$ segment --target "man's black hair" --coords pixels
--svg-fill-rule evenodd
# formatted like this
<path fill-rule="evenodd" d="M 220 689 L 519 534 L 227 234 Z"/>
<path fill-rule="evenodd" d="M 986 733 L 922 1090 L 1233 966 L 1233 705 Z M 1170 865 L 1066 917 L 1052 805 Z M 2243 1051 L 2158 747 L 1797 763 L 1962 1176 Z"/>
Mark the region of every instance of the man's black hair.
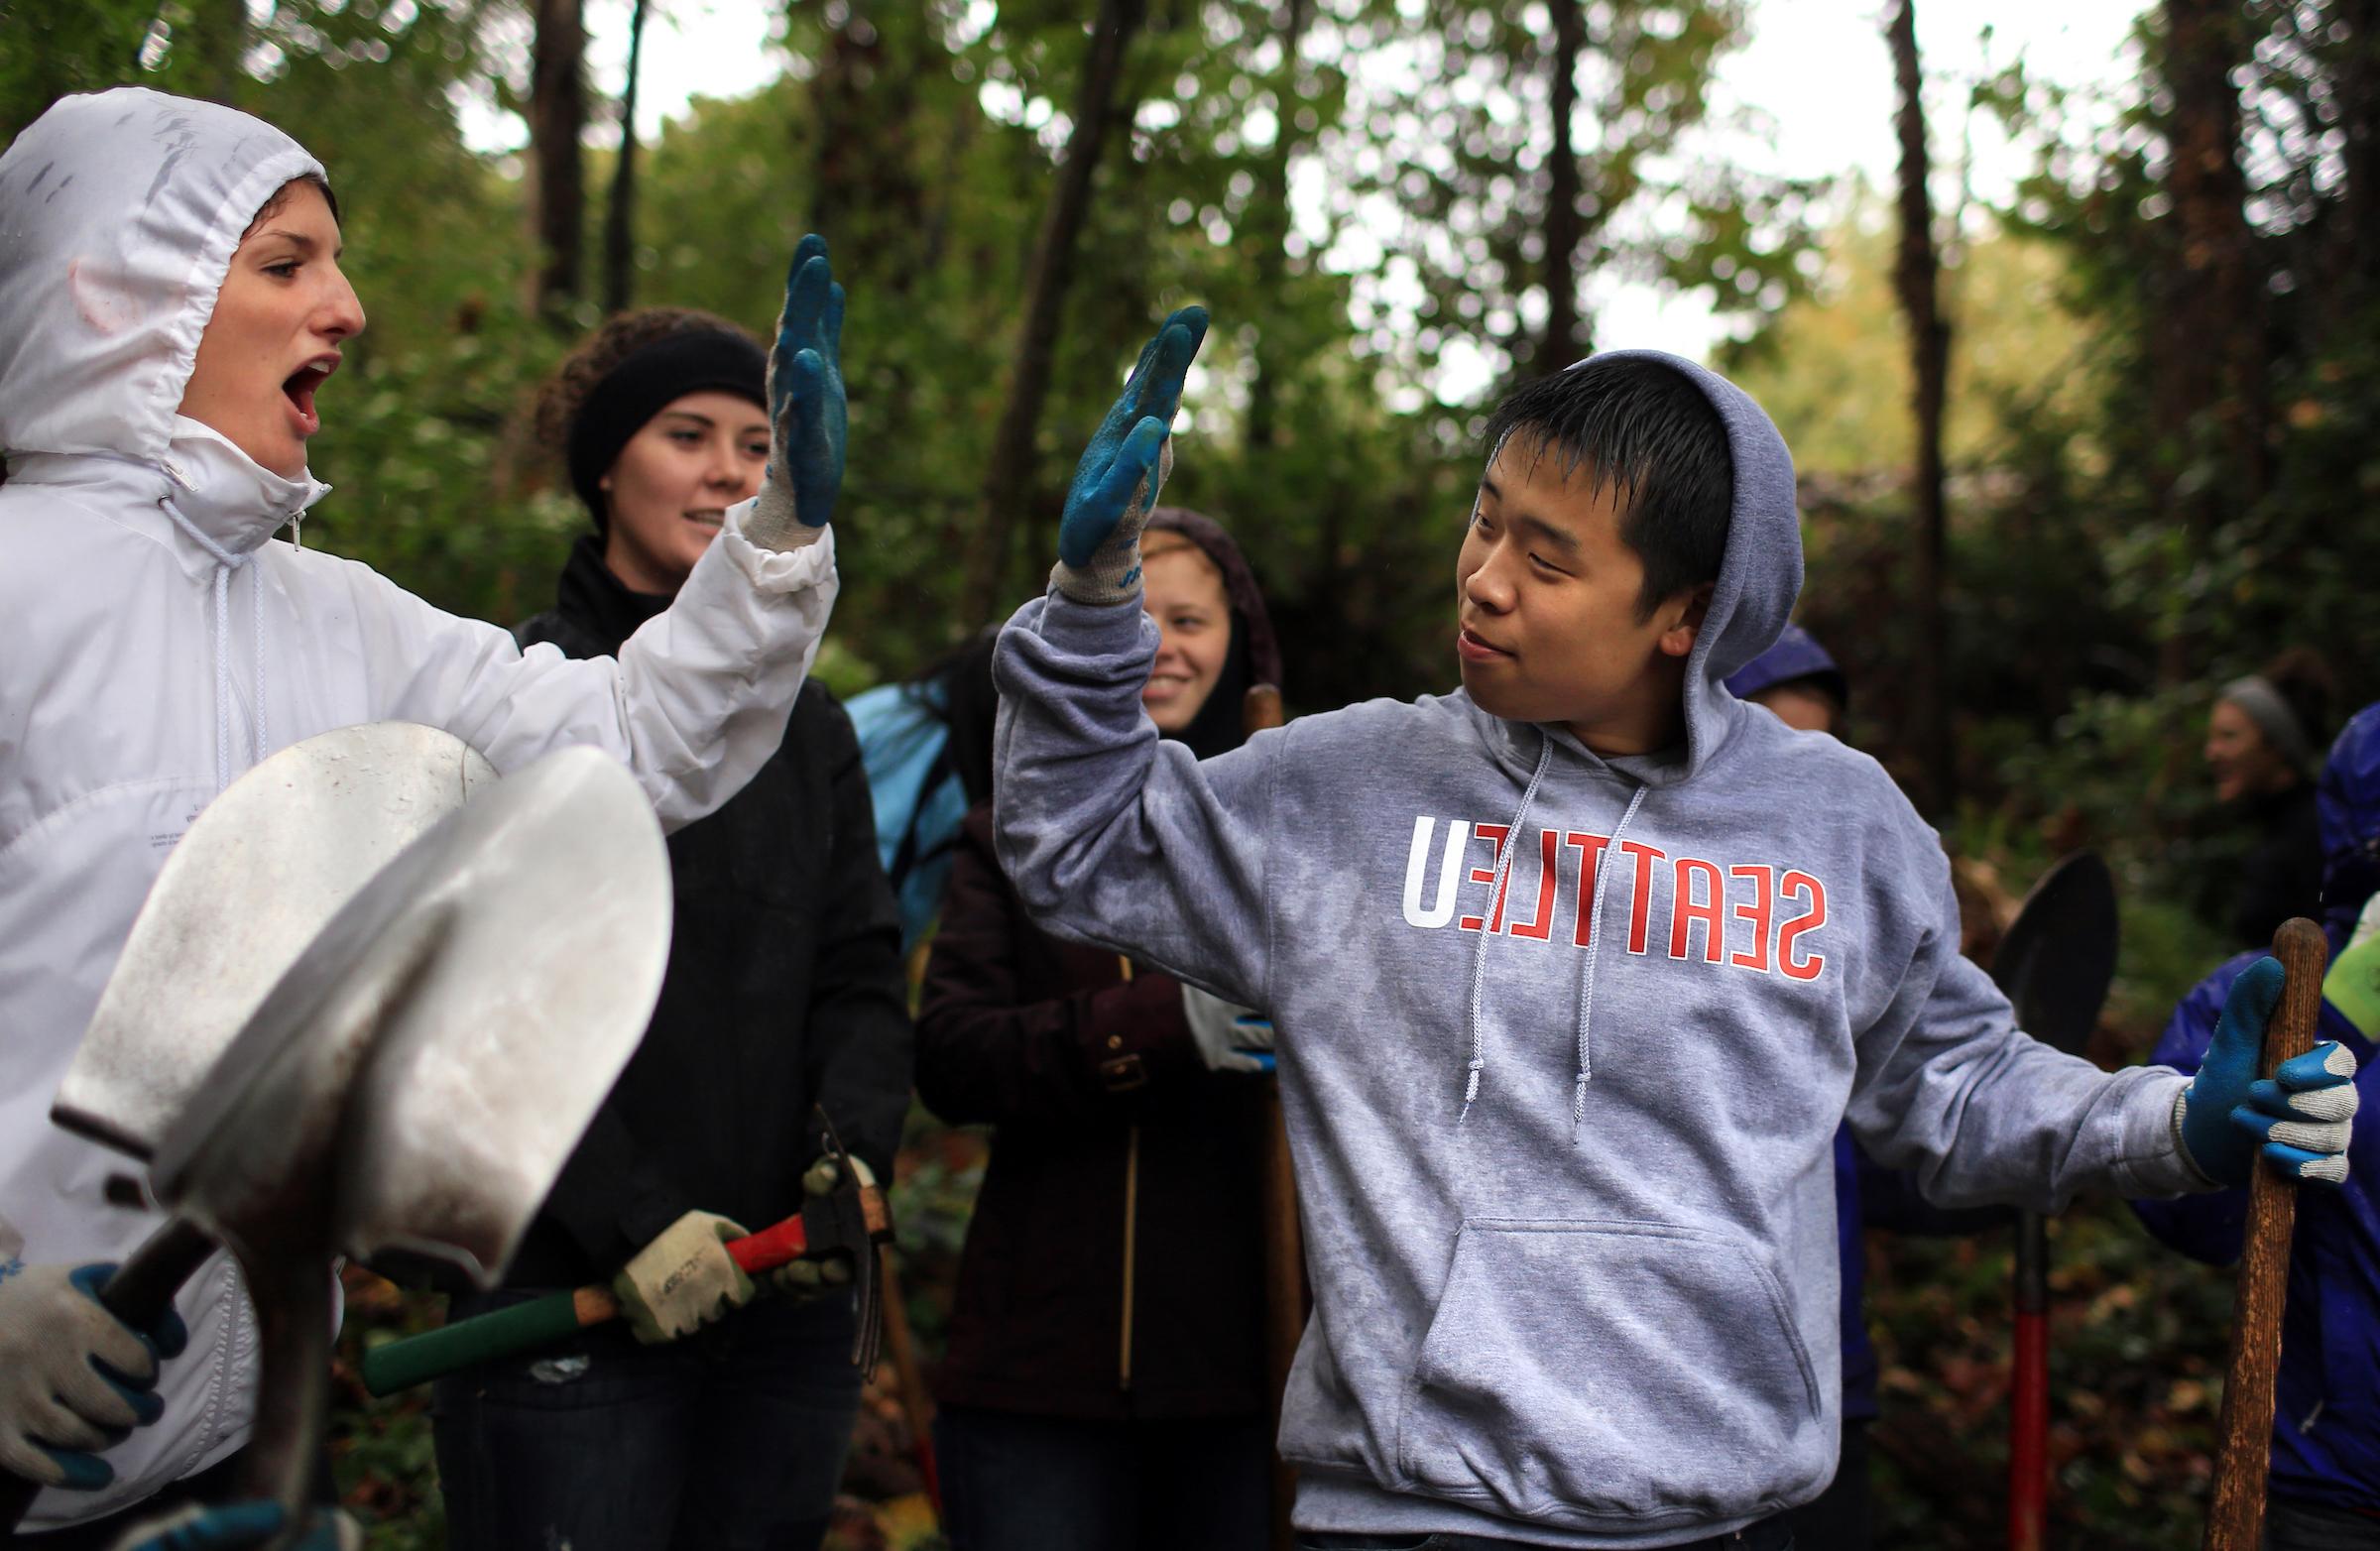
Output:
<path fill-rule="evenodd" d="M 1555 454 L 1566 477 L 1584 467 L 1598 489 L 1612 489 L 1624 504 L 1619 537 L 1640 556 L 1645 569 L 1636 609 L 1641 623 L 1670 595 L 1716 581 L 1724 558 L 1732 503 L 1732 466 L 1724 424 L 1702 390 L 1681 372 L 1659 361 L 1639 356 L 1597 357 L 1512 391 L 1492 412 L 1485 434 L 1489 457 L 1515 436 L 1535 442 L 1535 455 Z"/>

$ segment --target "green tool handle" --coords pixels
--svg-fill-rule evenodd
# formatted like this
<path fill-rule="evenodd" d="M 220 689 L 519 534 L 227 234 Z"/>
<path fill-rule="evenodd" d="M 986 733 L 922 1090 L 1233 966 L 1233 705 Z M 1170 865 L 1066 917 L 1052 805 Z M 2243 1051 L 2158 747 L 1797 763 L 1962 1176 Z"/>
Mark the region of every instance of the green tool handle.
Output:
<path fill-rule="evenodd" d="M 361 1371 L 366 1389 L 375 1396 L 385 1396 L 405 1388 L 560 1340 L 587 1325 L 617 1317 L 617 1307 L 601 1289 L 578 1289 L 554 1294 L 448 1325 L 441 1329 L 372 1347 L 363 1354 Z"/>

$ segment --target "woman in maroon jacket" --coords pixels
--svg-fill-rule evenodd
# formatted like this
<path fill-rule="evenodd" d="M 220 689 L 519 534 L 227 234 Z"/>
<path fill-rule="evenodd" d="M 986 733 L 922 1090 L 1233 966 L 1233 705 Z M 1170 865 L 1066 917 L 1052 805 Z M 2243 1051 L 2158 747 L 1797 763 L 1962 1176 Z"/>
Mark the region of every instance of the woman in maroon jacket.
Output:
<path fill-rule="evenodd" d="M 988 802 L 965 821 L 925 978 L 916 1041 L 919 1097 L 946 1122 L 994 1126 L 997 1135 L 963 1255 L 935 1436 L 949 1529 L 956 1551 L 1144 1551 L 1261 1545 L 1266 1535 L 1271 1451 L 1261 1330 L 1260 1153 L 1263 1057 L 1237 1048 L 1262 1036 L 1232 1030 L 1234 1009 L 1113 954 L 1056 941 L 1028 920 L 995 860 Z M 1143 540 L 1144 604 L 1163 637 L 1142 701 L 1158 731 L 1208 758 L 1240 744 L 1244 690 L 1279 678 L 1279 653 L 1251 572 L 1222 527 L 1195 512 L 1158 508 Z"/>

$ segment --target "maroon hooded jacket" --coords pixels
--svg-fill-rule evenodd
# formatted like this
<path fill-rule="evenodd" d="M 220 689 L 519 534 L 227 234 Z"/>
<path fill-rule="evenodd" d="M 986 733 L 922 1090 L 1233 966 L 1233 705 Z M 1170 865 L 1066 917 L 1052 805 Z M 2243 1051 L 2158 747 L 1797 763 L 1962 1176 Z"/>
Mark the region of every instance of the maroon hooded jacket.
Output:
<path fill-rule="evenodd" d="M 1207 1070 L 1182 1015 L 1179 983 L 1109 953 L 1057 941 L 1028 920 L 995 860 L 989 802 L 965 820 L 927 969 L 916 1034 L 918 1095 L 945 1122 L 994 1126 L 992 1154 L 964 1249 L 948 1348 L 935 1390 L 945 1403 L 1035 1415 L 1097 1420 L 1245 1417 L 1265 1414 L 1261 1277 L 1262 1078 Z M 1223 569 L 1233 609 L 1234 645 L 1214 692 L 1182 739 L 1204 757 L 1238 745 L 1245 688 L 1279 681 L 1280 661 L 1269 619 L 1245 559 L 1218 524 L 1183 509 L 1157 508 L 1148 527 L 1184 534 Z"/>

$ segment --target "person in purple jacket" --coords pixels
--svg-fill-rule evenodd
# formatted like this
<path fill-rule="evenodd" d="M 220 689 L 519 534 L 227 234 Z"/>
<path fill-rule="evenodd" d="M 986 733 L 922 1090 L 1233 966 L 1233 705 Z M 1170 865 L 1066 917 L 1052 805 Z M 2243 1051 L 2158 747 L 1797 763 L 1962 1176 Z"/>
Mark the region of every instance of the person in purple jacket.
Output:
<path fill-rule="evenodd" d="M 2265 1520 L 2268 1551 L 2380 1551 L 2380 1199 L 2373 1190 L 2380 1138 L 2359 1131 L 2350 1145 L 2347 1181 L 2336 1191 L 2301 1191 L 2293 1243 Z M 2380 1020 L 2372 1014 L 2373 960 L 2380 941 L 2362 921 L 2380 890 L 2380 704 L 2360 711 L 2334 741 L 2317 790 L 2324 866 L 2320 918 L 2334 953 L 2317 1035 L 2349 1050 L 2360 1064 L 2355 1087 L 2380 1099 L 2380 1068 L 2370 1060 Z M 2131 1203 L 2144 1225 L 2165 1245 L 2208 1264 L 2231 1265 L 2242 1253 L 2247 1191 L 2229 1188 L 2218 1193 Z M 2252 952 L 2230 959 L 2179 1003 L 2152 1059 L 2187 1072 L 2198 1070 L 2220 1026 L 2232 988 L 2261 956 Z"/>

